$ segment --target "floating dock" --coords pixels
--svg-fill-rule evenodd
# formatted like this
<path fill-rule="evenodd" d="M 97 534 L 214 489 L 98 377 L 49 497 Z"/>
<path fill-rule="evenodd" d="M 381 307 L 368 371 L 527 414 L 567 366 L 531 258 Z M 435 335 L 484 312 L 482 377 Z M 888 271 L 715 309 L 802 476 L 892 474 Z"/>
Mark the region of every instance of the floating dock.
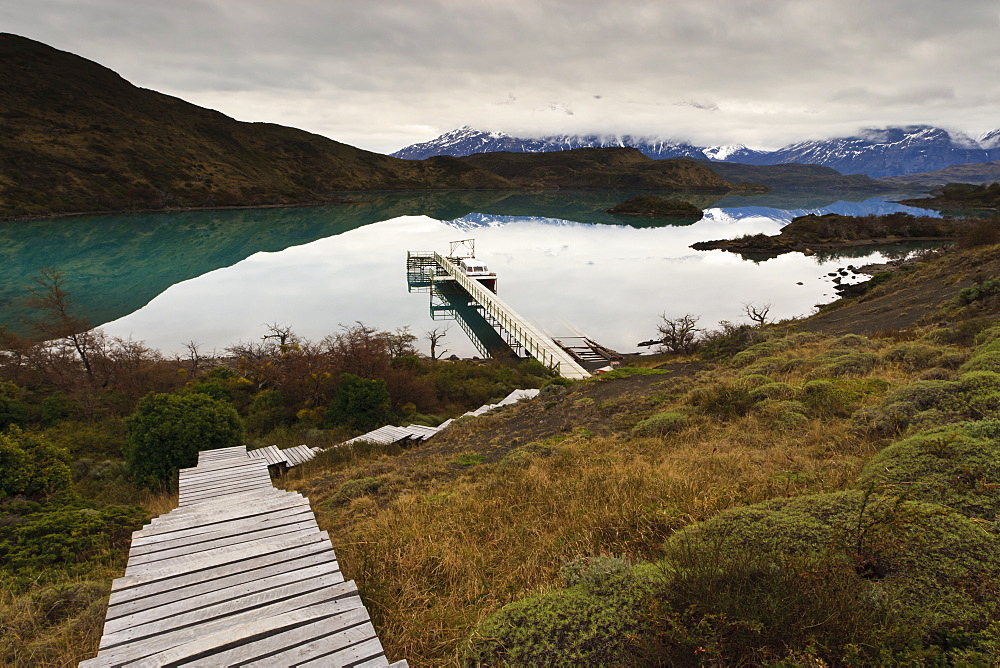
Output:
<path fill-rule="evenodd" d="M 516 341 L 525 352 L 566 378 L 577 379 L 589 378 L 591 374 L 557 343 L 521 316 L 489 289 L 473 277 L 463 272 L 456 262 L 461 258 L 447 257 L 436 252 L 409 251 L 407 259 L 408 280 L 412 286 L 423 280 L 432 288 L 434 283 L 440 281 L 452 281 L 466 292 L 475 302 L 493 328 L 504 333 L 510 338 Z"/>

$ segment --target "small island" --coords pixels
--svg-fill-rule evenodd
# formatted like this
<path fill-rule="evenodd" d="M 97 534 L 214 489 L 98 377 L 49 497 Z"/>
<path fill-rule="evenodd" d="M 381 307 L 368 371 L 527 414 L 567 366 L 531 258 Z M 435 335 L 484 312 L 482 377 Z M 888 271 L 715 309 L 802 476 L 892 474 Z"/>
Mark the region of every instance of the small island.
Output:
<path fill-rule="evenodd" d="M 700 208 L 686 201 L 674 199 L 669 199 L 651 195 L 640 195 L 622 202 L 608 209 L 607 213 L 614 215 L 627 216 L 638 216 L 675 219 L 679 218 L 687 220 L 693 218 L 698 221 L 703 214 Z"/>

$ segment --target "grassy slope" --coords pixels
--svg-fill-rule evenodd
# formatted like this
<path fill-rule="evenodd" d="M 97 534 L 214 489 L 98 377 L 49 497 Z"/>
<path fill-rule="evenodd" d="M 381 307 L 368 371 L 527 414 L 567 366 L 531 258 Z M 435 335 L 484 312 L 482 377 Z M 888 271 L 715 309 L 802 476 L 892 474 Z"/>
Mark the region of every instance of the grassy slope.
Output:
<path fill-rule="evenodd" d="M 451 663 L 471 629 L 489 613 L 527 594 L 557 586 L 559 566 L 580 555 L 616 555 L 652 561 L 661 555 L 664 540 L 683 527 L 726 510 L 774 498 L 846 489 L 854 482 L 863 465 L 892 439 L 858 433 L 850 416 L 860 408 L 877 405 L 887 393 L 931 374 L 947 378 L 967 355 L 970 339 L 959 324 L 923 343 L 948 356 L 948 369 L 932 360 L 901 359 L 897 346 L 917 335 L 909 331 L 873 340 L 805 333 L 789 339 L 788 345 L 712 365 L 673 363 L 658 374 L 592 380 L 494 415 L 460 424 L 420 448 L 394 455 L 332 453 L 292 473 L 286 485 L 310 496 L 324 530 L 329 530 L 346 573 L 358 581 L 390 656 L 422 665 Z M 804 419 L 789 421 L 762 403 L 742 414 L 694 406 L 707 391 L 741 384 L 740 378 L 757 372 L 789 385 L 799 400 L 807 396 L 803 386 L 812 379 L 832 378 L 845 403 L 809 406 Z M 996 299 L 962 309 L 936 310 L 969 277 L 957 275 L 954 284 L 941 277 L 968 263 L 988 272 L 1000 269 L 987 261 L 997 247 L 947 257 L 902 279 L 913 292 L 942 280 L 946 286 L 923 305 L 901 304 L 900 311 L 920 310 L 928 321 L 946 317 L 983 322 L 997 316 Z M 643 435 L 634 428 L 643 420 L 663 411 L 686 414 L 677 430 L 657 436 Z M 868 360 L 854 372 L 830 365 Z M 882 313 L 892 310 L 891 297 L 882 302 Z M 825 329 L 806 320 L 803 328 Z M 881 294 L 892 295 L 888 282 Z"/>

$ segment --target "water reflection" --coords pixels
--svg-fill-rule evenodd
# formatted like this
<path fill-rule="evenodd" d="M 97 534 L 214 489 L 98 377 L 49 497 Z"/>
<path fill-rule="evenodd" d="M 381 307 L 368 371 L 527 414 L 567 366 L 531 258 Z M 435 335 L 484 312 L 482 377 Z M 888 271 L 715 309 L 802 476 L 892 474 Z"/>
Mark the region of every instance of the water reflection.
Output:
<path fill-rule="evenodd" d="M 822 196 L 793 209 L 772 208 L 759 198 L 700 198 L 706 216 L 697 223 L 678 226 L 615 218 L 604 211 L 631 194 L 593 191 L 582 193 L 475 192 L 416 194 L 368 194 L 356 204 L 332 207 L 196 212 L 92 217 L 0 225 L 0 323 L 15 323 L 24 312 L 18 307 L 32 276 L 43 266 L 57 266 L 67 277 L 67 286 L 84 315 L 114 335 L 132 335 L 166 351 L 179 351 L 185 341 L 195 340 L 212 349 L 261 336 L 264 322 L 286 323 L 308 338 L 319 338 L 356 319 L 386 330 L 409 324 L 417 335 L 436 326 L 429 316 L 426 297 L 406 292 L 406 250 L 447 250 L 449 241 L 475 235 L 480 256 L 498 272 L 501 298 L 554 336 L 585 334 L 626 353 L 652 334 L 658 314 L 700 314 L 704 325 L 738 317 L 745 302 L 773 302 L 776 317 L 806 314 L 817 303 L 835 298 L 830 284 L 822 279 L 836 258 L 790 254 L 756 266 L 722 251 L 698 252 L 688 248 L 694 241 L 776 231 L 791 218 L 804 212 L 876 212 L 908 209 L 880 200 L 844 202 Z M 478 353 L 456 328 L 444 346 L 461 355 Z M 865 256 L 878 261 L 884 256 L 867 248 Z"/>

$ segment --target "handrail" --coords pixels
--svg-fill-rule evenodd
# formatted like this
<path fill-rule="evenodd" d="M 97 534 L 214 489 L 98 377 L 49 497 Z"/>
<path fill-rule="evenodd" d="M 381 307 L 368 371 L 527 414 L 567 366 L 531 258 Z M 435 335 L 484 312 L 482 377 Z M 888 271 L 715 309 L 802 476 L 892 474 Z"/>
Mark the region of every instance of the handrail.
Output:
<path fill-rule="evenodd" d="M 434 251 L 433 256 L 436 262 L 473 298 L 477 301 L 534 357 L 563 376 L 571 378 L 585 378 L 591 375 L 550 338 L 522 319 L 514 317 L 514 311 L 492 292 L 488 290 L 480 283 L 461 272 L 450 259 Z"/>

